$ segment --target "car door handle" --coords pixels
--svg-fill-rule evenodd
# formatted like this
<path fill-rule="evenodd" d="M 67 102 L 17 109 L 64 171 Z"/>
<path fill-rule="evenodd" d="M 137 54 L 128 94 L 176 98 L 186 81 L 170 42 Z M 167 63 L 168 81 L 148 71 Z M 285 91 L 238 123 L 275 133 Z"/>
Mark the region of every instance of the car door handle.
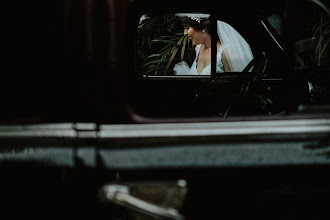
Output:
<path fill-rule="evenodd" d="M 184 216 L 180 214 L 178 210 L 173 207 L 168 206 L 170 202 L 175 196 L 175 194 L 186 194 L 186 184 L 184 180 L 180 180 L 180 183 L 178 180 L 178 184 L 172 186 L 167 190 L 166 194 L 166 198 L 162 205 L 156 204 L 151 202 L 150 199 L 147 201 L 131 194 L 131 188 L 136 187 L 136 186 L 123 185 L 114 183 L 105 185 L 101 188 L 99 192 L 99 196 L 101 201 L 106 203 L 110 202 L 138 212 L 160 219 L 167 220 L 184 220 Z M 148 188 L 149 188 L 148 184 L 144 185 L 141 183 L 139 191 L 141 191 L 141 187 L 145 187 L 142 189 L 147 192 L 144 192 L 144 194 L 148 193 Z M 150 194 L 155 194 L 155 191 L 149 193 Z"/>

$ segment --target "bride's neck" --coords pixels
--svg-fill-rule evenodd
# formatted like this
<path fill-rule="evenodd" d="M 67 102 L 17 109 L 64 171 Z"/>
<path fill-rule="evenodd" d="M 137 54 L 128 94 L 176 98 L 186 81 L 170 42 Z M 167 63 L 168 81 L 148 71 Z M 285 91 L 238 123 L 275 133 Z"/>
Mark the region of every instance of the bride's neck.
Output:
<path fill-rule="evenodd" d="M 209 42 L 204 42 L 204 46 L 205 50 L 207 50 L 211 49 L 211 41 Z"/>
<path fill-rule="evenodd" d="M 205 36 L 203 46 L 204 44 L 205 49 L 207 50 L 211 49 L 211 36 Z M 206 34 L 208 34 L 207 32 Z"/>
<path fill-rule="evenodd" d="M 204 46 L 205 51 L 206 50 L 210 50 L 211 48 L 211 39 L 208 43 L 207 41 L 203 43 L 205 44 L 203 44 Z M 217 47 L 221 46 L 221 42 L 219 41 L 217 41 Z"/>

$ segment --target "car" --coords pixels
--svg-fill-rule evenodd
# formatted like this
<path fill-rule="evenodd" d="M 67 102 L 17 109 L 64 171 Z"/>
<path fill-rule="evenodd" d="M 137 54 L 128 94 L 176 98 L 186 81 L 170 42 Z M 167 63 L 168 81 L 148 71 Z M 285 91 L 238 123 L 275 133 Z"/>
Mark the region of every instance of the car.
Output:
<path fill-rule="evenodd" d="M 57 219 L 62 218 L 125 219 L 202 219 L 215 218 L 238 219 L 246 218 L 263 219 L 329 219 L 330 180 L 329 176 L 330 166 L 330 73 L 328 39 L 329 6 L 326 1 L 293 0 L 269 1 L 254 0 L 246 1 L 178 1 L 123 0 L 103 1 L 54 1 L 17 1 L 4 3 L 6 22 L 4 32 L 4 61 L 1 100 L 0 136 L 1 196 L 2 214 L 10 219 Z M 242 72 L 216 73 L 213 60 L 210 76 L 175 76 L 171 68 L 181 59 L 181 54 L 168 53 L 161 59 L 155 55 L 164 47 L 171 45 L 182 50 L 183 46 L 176 41 L 156 41 L 162 36 L 184 38 L 182 26 L 176 13 L 210 13 L 212 21 L 221 20 L 232 25 L 250 44 L 254 58 Z M 193 46 L 187 42 L 186 47 L 193 51 Z M 188 51 L 184 58 L 189 60 Z"/>

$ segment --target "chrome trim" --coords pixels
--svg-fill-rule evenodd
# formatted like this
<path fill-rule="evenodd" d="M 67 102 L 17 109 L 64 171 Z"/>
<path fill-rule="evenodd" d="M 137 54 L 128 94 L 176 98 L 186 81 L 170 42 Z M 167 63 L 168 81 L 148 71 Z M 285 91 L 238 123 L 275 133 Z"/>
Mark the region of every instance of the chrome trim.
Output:
<path fill-rule="evenodd" d="M 121 141 L 138 140 L 143 142 L 149 138 L 155 138 L 170 141 L 168 138 L 184 139 L 187 138 L 202 138 L 207 141 L 207 138 L 231 137 L 235 138 L 239 137 L 258 138 L 262 138 L 271 135 L 277 135 L 291 137 L 294 135 L 305 135 L 310 137 L 314 135 L 322 135 L 328 139 L 330 136 L 330 119 L 325 118 L 323 119 L 288 119 L 249 121 L 235 121 L 188 123 L 163 123 L 141 124 L 103 124 L 98 127 L 93 123 L 80 125 L 78 126 L 72 123 L 63 124 L 28 125 L 6 126 L 0 126 L 0 141 L 21 140 L 31 139 L 48 141 L 61 140 L 69 140 L 73 141 L 78 139 L 85 140 L 105 140 L 109 139 Z"/>
<path fill-rule="evenodd" d="M 269 34 L 280 48 L 283 52 L 284 50 L 283 48 L 280 44 L 271 33 L 263 21 L 261 19 L 261 22 L 262 24 Z"/>
<path fill-rule="evenodd" d="M 52 124 L 38 124 L 16 125 L 12 125 L 0 126 L 0 139 L 9 138 L 13 138 L 17 139 L 24 138 L 36 138 L 43 137 L 41 138 L 51 137 L 70 138 L 75 137 L 77 136 L 77 132 L 73 127 L 73 123 L 56 123 Z"/>
<path fill-rule="evenodd" d="M 285 135 L 302 134 L 330 134 L 330 119 L 301 119 L 299 120 L 284 120 L 262 121 L 250 121 L 228 122 L 191 123 L 180 123 L 158 124 L 141 124 L 119 125 L 101 125 L 99 135 L 100 138 L 124 139 L 135 138 L 152 138 L 156 137 L 160 138 L 189 137 L 198 137 L 202 136 L 205 137 L 228 136 L 232 135 L 237 136 L 246 136 L 251 135 L 255 136 L 270 135 L 276 135 L 281 134 Z"/>
<path fill-rule="evenodd" d="M 210 75 L 200 76 L 202 75 L 197 76 L 193 75 L 164 75 L 160 76 L 150 75 L 144 75 L 140 78 L 144 80 L 153 79 L 178 79 L 176 80 L 185 79 L 190 79 L 194 80 L 197 79 L 201 79 L 210 80 L 211 78 L 211 76 Z"/>
<path fill-rule="evenodd" d="M 15 125 L 8 125 L 0 126 L 0 139 L 10 138 L 14 138 L 18 139 L 23 138 L 74 138 L 78 137 L 85 138 L 97 138 L 97 125 L 94 123 L 53 123 L 48 124 L 37 124 Z"/>
<path fill-rule="evenodd" d="M 112 202 L 135 211 L 146 214 L 146 215 L 154 217 L 158 219 L 169 220 L 185 220 L 184 216 L 180 214 L 177 210 L 171 207 L 166 207 L 157 205 L 143 200 L 134 196 L 130 192 L 130 187 L 125 185 L 113 184 L 109 184 L 102 187 L 99 192 L 99 196 L 102 202 Z M 186 180 L 179 180 L 177 186 L 182 188 L 186 187 Z M 145 186 L 147 191 L 147 186 Z"/>

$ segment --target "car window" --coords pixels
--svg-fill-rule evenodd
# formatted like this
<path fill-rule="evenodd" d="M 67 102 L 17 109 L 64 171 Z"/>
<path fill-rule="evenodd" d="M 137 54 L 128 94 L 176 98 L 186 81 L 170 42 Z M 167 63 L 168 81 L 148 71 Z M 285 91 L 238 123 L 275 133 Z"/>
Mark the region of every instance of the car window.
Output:
<path fill-rule="evenodd" d="M 129 87 L 135 92 L 130 93 L 130 103 L 134 112 L 141 116 L 154 118 L 211 117 L 219 118 L 255 116 L 276 117 L 286 115 L 295 115 L 320 109 L 327 111 L 330 100 L 329 91 L 329 41 L 328 37 L 329 19 L 325 5 L 321 7 L 311 1 L 295 2 L 281 1 L 271 7 L 267 7 L 244 14 L 236 14 L 223 12 L 218 14 L 212 10 L 196 11 L 181 11 L 173 10 L 168 13 L 154 13 L 145 11 L 137 16 L 136 65 L 134 73 L 137 77 Z M 211 56 L 211 62 L 206 61 L 205 56 L 207 49 L 205 42 L 198 39 L 205 31 L 205 27 L 193 28 L 194 33 L 189 31 L 192 25 L 187 23 L 182 17 L 188 18 L 197 24 L 202 24 L 205 15 L 209 15 L 210 23 L 212 48 L 221 54 L 213 52 Z M 230 43 L 219 42 L 219 22 L 225 24 L 220 30 L 224 30 L 230 27 L 239 34 L 230 37 Z M 240 51 L 244 56 L 240 57 L 239 52 L 231 50 L 233 46 L 241 45 L 243 41 L 248 46 Z M 245 59 L 239 68 L 233 66 L 233 57 L 240 61 Z M 236 40 L 238 35 L 243 40 Z"/>
<path fill-rule="evenodd" d="M 149 16 L 145 14 L 140 17 L 138 29 L 137 52 L 137 72 L 141 75 L 147 74 L 148 75 L 174 75 L 173 70 L 174 63 L 185 60 L 189 63 L 192 63 L 194 54 L 192 46 L 188 42 L 189 40 L 187 36 L 184 36 L 182 23 L 180 23 L 179 18 L 173 14 L 167 14 L 160 16 Z"/>
<path fill-rule="evenodd" d="M 149 16 L 146 14 L 142 15 L 139 20 L 137 47 L 137 74 L 144 75 L 160 76 L 167 75 L 211 75 L 211 50 L 212 44 L 216 52 L 212 56 L 216 56 L 215 63 L 215 73 L 232 72 L 242 72 L 253 58 L 253 53 L 250 45 L 246 40 L 231 24 L 221 20 L 206 13 L 194 12 L 196 13 L 183 13 L 167 14 L 156 16 Z"/>

